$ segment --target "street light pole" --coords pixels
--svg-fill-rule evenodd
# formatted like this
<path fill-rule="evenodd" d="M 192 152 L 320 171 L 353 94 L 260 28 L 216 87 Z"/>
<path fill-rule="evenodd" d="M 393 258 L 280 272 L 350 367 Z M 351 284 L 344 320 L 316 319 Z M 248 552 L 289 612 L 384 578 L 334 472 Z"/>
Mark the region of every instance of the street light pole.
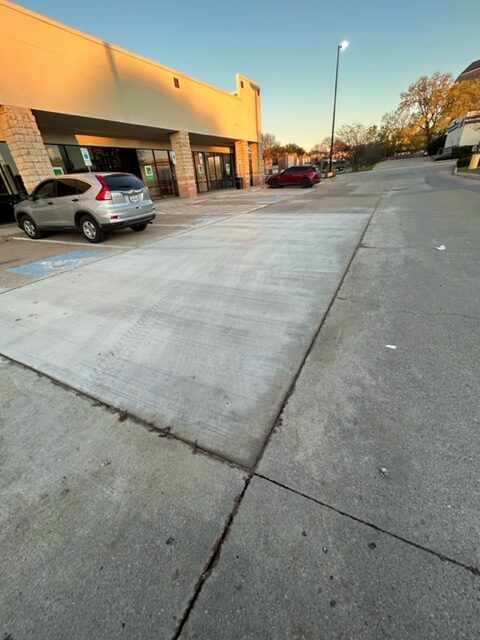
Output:
<path fill-rule="evenodd" d="M 338 81 L 339 59 L 340 51 L 347 48 L 349 43 L 346 41 L 342 41 L 337 47 L 336 67 L 335 82 L 334 95 L 333 112 L 332 123 L 331 144 L 330 151 L 329 164 L 328 177 L 333 177 L 333 156 L 334 144 L 335 122 L 336 111 L 337 89 Z"/>

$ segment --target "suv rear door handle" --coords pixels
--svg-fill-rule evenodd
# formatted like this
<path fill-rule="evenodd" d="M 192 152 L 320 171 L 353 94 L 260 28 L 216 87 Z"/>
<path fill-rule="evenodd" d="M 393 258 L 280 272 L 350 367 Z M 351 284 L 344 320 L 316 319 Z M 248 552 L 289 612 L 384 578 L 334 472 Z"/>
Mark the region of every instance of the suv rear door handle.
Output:
<path fill-rule="evenodd" d="M 49 201 L 46 203 L 49 205 L 53 205 L 53 202 Z"/>
<path fill-rule="evenodd" d="M 78 202 L 79 200 L 79 198 L 74 198 L 73 197 L 72 202 Z"/>

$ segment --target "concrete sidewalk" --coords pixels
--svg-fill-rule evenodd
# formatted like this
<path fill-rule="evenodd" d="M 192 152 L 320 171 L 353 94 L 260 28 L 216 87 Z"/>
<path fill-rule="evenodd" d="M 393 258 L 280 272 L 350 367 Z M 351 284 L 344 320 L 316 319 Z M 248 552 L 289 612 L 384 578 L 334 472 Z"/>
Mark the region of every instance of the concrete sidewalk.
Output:
<path fill-rule="evenodd" d="M 2 321 L 0 373 L 1 494 L 0 533 L 0 630 L 9 639 L 233 639 L 476 640 L 480 635 L 478 608 L 480 569 L 479 384 L 480 262 L 478 258 L 480 185 L 455 179 L 445 167 L 398 162 L 380 171 L 342 177 L 313 191 L 298 191 L 258 211 L 105 259 L 110 289 L 96 263 L 0 295 Z M 121 393 L 122 404 L 106 394 Z"/>

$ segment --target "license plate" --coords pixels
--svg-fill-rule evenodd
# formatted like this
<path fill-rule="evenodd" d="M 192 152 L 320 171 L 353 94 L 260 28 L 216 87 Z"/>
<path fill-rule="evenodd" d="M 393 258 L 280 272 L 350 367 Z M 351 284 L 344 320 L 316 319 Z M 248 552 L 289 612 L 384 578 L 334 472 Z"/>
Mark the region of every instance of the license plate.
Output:
<path fill-rule="evenodd" d="M 137 194 L 135 194 L 130 196 L 130 202 L 138 202 L 139 200 L 139 195 Z"/>

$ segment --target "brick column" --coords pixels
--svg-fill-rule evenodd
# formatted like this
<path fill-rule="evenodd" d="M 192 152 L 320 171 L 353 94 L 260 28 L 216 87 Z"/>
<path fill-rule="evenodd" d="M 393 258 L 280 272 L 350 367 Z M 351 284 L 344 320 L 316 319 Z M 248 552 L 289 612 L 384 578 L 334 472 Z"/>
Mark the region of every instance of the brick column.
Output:
<path fill-rule="evenodd" d="M 197 190 L 195 176 L 195 172 L 192 153 L 190 145 L 189 135 L 187 131 L 179 131 L 170 135 L 170 139 L 172 148 L 176 155 L 176 172 L 179 194 L 181 198 L 191 198 L 197 196 Z"/>
<path fill-rule="evenodd" d="M 19 107 L 2 105 L 0 109 L 0 128 L 3 132 L 11 154 L 21 176 L 26 189 L 30 193 L 38 182 L 53 175 L 52 166 L 34 116 L 30 109 Z"/>
<path fill-rule="evenodd" d="M 261 143 L 250 143 L 250 149 L 252 161 L 253 185 L 256 186 L 260 186 L 264 184 L 264 170 L 263 151 Z"/>
<path fill-rule="evenodd" d="M 243 177 L 244 188 L 250 188 L 250 177 L 249 156 L 248 141 L 238 140 L 235 143 L 236 174 L 238 176 Z"/>

